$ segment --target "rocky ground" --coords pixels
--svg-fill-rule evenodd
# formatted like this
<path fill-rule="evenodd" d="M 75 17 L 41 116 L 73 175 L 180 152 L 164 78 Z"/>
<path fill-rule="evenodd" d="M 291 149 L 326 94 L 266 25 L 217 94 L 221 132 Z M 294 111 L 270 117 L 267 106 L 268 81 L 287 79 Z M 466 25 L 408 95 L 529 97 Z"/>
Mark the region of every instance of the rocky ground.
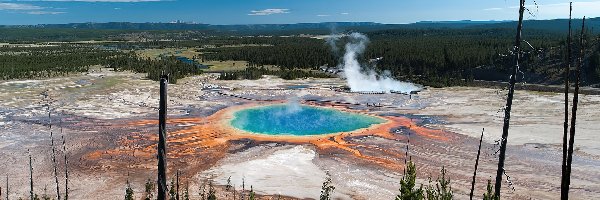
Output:
<path fill-rule="evenodd" d="M 402 169 L 376 162 L 383 160 L 403 165 L 407 140 L 410 136 L 410 157 L 417 165 L 419 181 L 427 186 L 427 177 L 437 178 L 442 165 L 448 170 L 456 196 L 460 199 L 467 198 L 480 132 L 486 128 L 475 194 L 479 197 L 484 192 L 486 180 L 495 175 L 496 162 L 494 142 L 500 137 L 505 92 L 492 89 L 458 87 L 437 89 L 430 88 L 416 95 L 409 96 L 398 94 L 362 94 L 339 92 L 335 89 L 345 84 L 341 79 L 310 79 L 287 81 L 271 76 L 259 80 L 225 81 L 214 80 L 216 75 L 206 74 L 181 80 L 175 85 L 169 85 L 169 118 L 179 121 L 168 124 L 168 128 L 174 135 L 172 146 L 176 151 L 169 158 L 170 175 L 181 169 L 183 183 L 189 187 L 192 198 L 197 198 L 202 185 L 211 180 L 215 182 L 220 197 L 232 198 L 233 192 L 223 190 L 228 178 L 238 191 L 251 188 L 266 198 L 282 196 L 288 198 L 318 198 L 322 182 L 329 171 L 336 187 L 334 197 L 342 199 L 391 199 L 398 191 Z M 33 158 L 35 192 L 41 195 L 46 187 L 49 194 L 54 195 L 55 187 L 52 165 L 50 131 L 55 139 L 61 191 L 64 195 L 64 163 L 61 137 L 65 136 L 70 180 L 70 198 L 75 199 L 119 199 L 123 197 L 125 184 L 129 180 L 138 198 L 142 196 L 144 182 L 156 174 L 156 157 L 151 153 L 157 129 L 150 120 L 156 120 L 158 101 L 158 83 L 146 79 L 140 74 L 97 68 L 91 73 L 51 79 L 6 81 L 0 83 L 0 175 L 9 177 L 9 194 L 11 198 L 28 196 L 28 154 Z M 215 113 L 226 108 L 260 102 L 283 101 L 297 99 L 304 103 L 319 102 L 323 106 L 331 106 L 384 116 L 409 117 L 416 123 L 409 128 L 400 126 L 393 130 L 405 130 L 395 137 L 365 136 L 330 138 L 337 144 L 351 149 L 328 148 L 312 143 L 243 139 L 227 140 L 225 145 L 206 146 L 206 139 L 222 140 L 209 129 L 202 129 L 197 133 L 187 133 L 189 126 L 211 127 L 215 121 Z M 515 95 L 506 169 L 513 186 L 505 185 L 503 195 L 513 199 L 558 199 L 560 176 L 563 109 L 561 94 L 518 91 Z M 584 95 L 580 97 L 571 197 L 575 199 L 600 199 L 600 144 L 594 136 L 600 132 L 600 96 Z M 196 144 L 195 134 L 211 134 L 198 143 L 198 148 L 188 148 Z M 48 118 L 47 105 L 50 101 L 52 118 Z M 362 157 L 358 157 L 351 150 L 357 150 Z M 7 189 L 2 183 L 3 195 Z"/>

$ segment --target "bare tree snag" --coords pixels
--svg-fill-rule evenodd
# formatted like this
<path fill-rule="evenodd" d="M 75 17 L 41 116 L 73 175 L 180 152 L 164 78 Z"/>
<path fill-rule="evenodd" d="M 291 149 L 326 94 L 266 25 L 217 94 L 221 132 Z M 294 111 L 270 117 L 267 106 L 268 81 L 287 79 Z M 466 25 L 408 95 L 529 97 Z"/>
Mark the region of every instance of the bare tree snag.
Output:
<path fill-rule="evenodd" d="M 566 165 L 568 144 L 567 143 L 568 139 L 569 119 L 569 108 L 568 104 L 569 100 L 569 87 L 570 71 L 572 60 L 572 46 L 571 48 L 572 40 L 571 42 L 572 36 L 571 26 L 572 24 L 572 16 L 571 18 L 572 10 L 572 3 L 571 1 L 570 6 L 569 23 L 567 43 L 567 64 L 565 70 L 565 78 L 564 76 L 565 82 L 565 103 L 564 110 L 565 108 L 564 119 L 564 124 L 563 130 L 564 128 L 563 139 L 563 157 L 562 162 L 561 185 L 561 199 L 566 200 L 568 197 L 565 184 L 566 179 Z"/>
<path fill-rule="evenodd" d="M 166 172 L 167 168 L 166 153 L 166 133 L 167 101 L 167 93 L 168 75 L 162 75 L 160 79 L 160 88 L 159 111 L 159 132 L 158 155 L 158 200 L 166 200 L 168 195 L 167 181 Z"/>
<path fill-rule="evenodd" d="M 575 89 L 574 93 L 573 102 L 570 131 L 569 141 L 569 145 L 567 158 L 567 162 L 565 188 L 565 196 L 568 200 L 569 186 L 570 188 L 571 166 L 573 153 L 575 132 L 576 118 L 580 82 L 581 67 L 582 67 L 584 61 L 585 47 L 584 39 L 585 35 L 585 16 L 582 21 L 582 25 L 580 39 L 580 53 L 578 61 L 579 62 L 576 68 L 576 72 Z"/>
<path fill-rule="evenodd" d="M 473 199 L 474 191 L 476 176 L 478 165 L 479 158 L 480 156 L 482 141 L 485 129 L 483 129 L 481 135 L 479 143 L 479 145 L 476 160 L 474 172 L 471 185 L 470 198 L 470 200 L 472 200 Z"/>
<path fill-rule="evenodd" d="M 519 20 L 515 39 L 514 52 L 514 64 L 512 67 L 510 79 L 509 84 L 509 88 L 506 106 L 505 108 L 503 130 L 500 149 L 499 159 L 496 178 L 495 187 L 495 191 L 494 195 L 497 197 L 500 197 L 500 193 L 504 170 L 505 157 L 507 141 L 508 133 L 510 122 L 510 117 L 515 86 L 517 72 L 518 74 L 519 67 L 521 39 L 521 35 L 523 22 L 523 16 L 525 9 L 525 0 L 520 0 L 519 16 Z"/>

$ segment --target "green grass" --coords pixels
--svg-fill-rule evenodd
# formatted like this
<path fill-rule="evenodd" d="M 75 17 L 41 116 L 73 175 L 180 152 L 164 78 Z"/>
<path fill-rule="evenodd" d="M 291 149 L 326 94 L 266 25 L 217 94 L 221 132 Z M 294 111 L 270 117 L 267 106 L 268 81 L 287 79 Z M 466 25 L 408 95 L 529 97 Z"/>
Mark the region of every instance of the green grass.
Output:
<path fill-rule="evenodd" d="M 228 72 L 233 71 L 238 71 L 245 70 L 247 67 L 247 61 L 209 61 L 201 63 L 210 67 L 207 69 L 203 70 L 206 71 L 221 72 L 224 71 Z"/>

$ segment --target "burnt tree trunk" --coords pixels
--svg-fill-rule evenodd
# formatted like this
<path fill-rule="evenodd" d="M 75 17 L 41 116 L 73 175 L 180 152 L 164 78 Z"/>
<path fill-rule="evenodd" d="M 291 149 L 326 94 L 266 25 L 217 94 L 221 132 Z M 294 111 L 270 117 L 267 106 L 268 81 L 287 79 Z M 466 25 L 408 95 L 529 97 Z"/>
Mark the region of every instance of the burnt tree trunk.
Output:
<path fill-rule="evenodd" d="M 180 200 L 179 185 L 179 177 L 180 173 L 179 170 L 177 170 L 176 175 L 176 200 Z"/>
<path fill-rule="evenodd" d="M 5 198 L 6 196 L 6 200 L 9 200 L 9 178 L 7 174 L 6 179 L 6 190 L 5 194 L 6 192 Z"/>
<path fill-rule="evenodd" d="M 506 106 L 505 108 L 504 117 L 503 131 L 501 141 L 499 159 L 496 177 L 495 187 L 495 191 L 494 196 L 499 197 L 500 195 L 501 187 L 504 171 L 505 155 L 506 151 L 507 139 L 510 121 L 510 117 L 515 86 L 516 80 L 516 76 L 519 69 L 520 52 L 521 40 L 521 36 L 523 20 L 523 16 L 525 8 L 525 0 L 520 0 L 519 19 L 515 41 L 514 50 L 514 64 L 512 67 L 510 79 L 509 84 L 509 88 Z"/>
<path fill-rule="evenodd" d="M 33 175 L 32 158 L 30 152 L 29 155 L 29 161 L 30 177 L 30 199 L 33 200 L 34 200 L 34 194 L 33 190 L 34 186 L 33 181 Z"/>
<path fill-rule="evenodd" d="M 570 71 L 572 60 L 571 44 L 572 32 L 571 30 L 572 20 L 571 16 L 572 12 L 572 3 L 571 1 L 570 6 L 569 23 L 567 43 L 567 64 L 565 70 L 565 101 L 564 110 L 565 108 L 564 119 L 564 124 L 563 130 L 564 128 L 563 139 L 563 158 L 562 162 L 561 191 L 561 199 L 564 200 L 568 199 L 568 195 L 566 189 L 565 183 L 566 179 L 566 166 L 568 143 L 567 145 L 568 139 L 569 113 L 568 108 L 569 108 L 568 104 L 569 100 L 569 87 Z"/>
<path fill-rule="evenodd" d="M 574 93 L 573 102 L 570 131 L 568 153 L 567 158 L 565 188 L 565 196 L 568 200 L 569 189 L 570 185 L 571 167 L 575 133 L 576 117 L 578 102 L 578 98 L 580 82 L 581 67 L 582 67 L 584 61 L 585 47 L 584 41 L 585 25 L 585 16 L 582 21 L 582 26 L 580 38 L 580 53 L 578 62 L 579 62 L 576 68 L 576 72 L 575 89 Z"/>
<path fill-rule="evenodd" d="M 68 161 L 66 147 L 66 143 L 64 137 L 65 136 L 61 136 L 63 141 L 62 145 L 63 145 L 64 164 L 65 166 L 65 193 L 64 200 L 68 200 L 69 190 L 69 185 L 68 187 L 69 181 L 68 165 Z M 61 134 L 62 132 L 62 126 L 61 128 Z"/>
<path fill-rule="evenodd" d="M 49 129 L 50 133 L 51 145 L 51 156 L 53 165 L 55 182 L 56 186 L 56 190 L 57 200 L 59 200 L 61 199 L 59 182 L 58 179 L 57 163 L 56 158 L 56 150 L 55 150 L 53 134 L 52 127 L 51 108 L 51 100 L 48 100 L 48 107 Z"/>
<path fill-rule="evenodd" d="M 476 174 L 478 166 L 479 156 L 480 158 L 480 153 L 482 142 L 484 131 L 484 129 L 483 128 L 480 139 L 479 144 L 476 160 L 474 172 L 472 180 L 470 195 L 470 200 L 472 200 L 473 199 L 475 183 L 476 179 Z"/>
<path fill-rule="evenodd" d="M 159 111 L 159 132 L 158 155 L 158 200 L 166 200 L 168 195 L 166 171 L 167 170 L 166 151 L 166 133 L 167 101 L 167 93 L 168 75 L 162 75 L 160 79 L 160 88 Z"/>

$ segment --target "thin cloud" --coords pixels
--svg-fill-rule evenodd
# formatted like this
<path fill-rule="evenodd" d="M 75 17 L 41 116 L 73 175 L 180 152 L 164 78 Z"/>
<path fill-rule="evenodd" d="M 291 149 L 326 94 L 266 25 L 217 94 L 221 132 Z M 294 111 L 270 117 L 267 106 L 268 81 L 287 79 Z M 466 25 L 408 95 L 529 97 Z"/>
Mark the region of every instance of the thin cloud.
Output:
<path fill-rule="evenodd" d="M 40 10 L 45 8 L 43 7 L 37 6 L 29 4 L 11 3 L 0 3 L 0 10 Z"/>
<path fill-rule="evenodd" d="M 486 11 L 493 11 L 504 10 L 501 8 L 487 8 L 482 10 Z"/>
<path fill-rule="evenodd" d="M 343 15 L 348 15 L 350 13 L 344 12 L 339 14 Z"/>
<path fill-rule="evenodd" d="M 328 17 L 331 15 L 321 14 L 319 14 L 315 16 L 319 17 Z"/>
<path fill-rule="evenodd" d="M 30 12 L 26 12 L 26 14 L 39 15 L 50 15 L 63 14 L 67 12 L 62 12 L 46 11 L 28 11 Z"/>
<path fill-rule="evenodd" d="M 289 13 L 289 9 L 285 9 L 273 8 L 272 9 L 256 10 L 249 11 L 252 12 L 247 15 L 259 16 L 263 16 L 275 14 L 284 14 Z"/>
<path fill-rule="evenodd" d="M 63 14 L 67 12 L 51 11 L 47 11 L 48 7 L 43 7 L 30 4 L 14 3 L 0 3 L 0 10 L 6 10 L 19 11 L 16 13 L 21 13 L 35 15 L 50 15 Z"/>

